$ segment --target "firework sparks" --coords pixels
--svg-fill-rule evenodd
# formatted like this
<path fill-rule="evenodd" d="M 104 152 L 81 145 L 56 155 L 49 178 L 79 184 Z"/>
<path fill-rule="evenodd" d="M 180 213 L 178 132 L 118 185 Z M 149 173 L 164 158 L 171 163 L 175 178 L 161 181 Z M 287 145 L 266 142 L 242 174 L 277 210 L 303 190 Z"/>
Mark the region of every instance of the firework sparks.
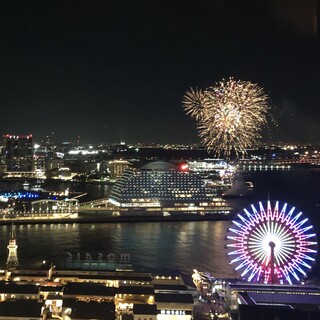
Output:
<path fill-rule="evenodd" d="M 226 81 L 224 80 L 204 90 L 192 89 L 184 95 L 182 103 L 186 114 L 193 118 L 197 121 L 197 126 L 200 138 L 208 151 L 212 151 L 221 156 L 230 157 L 232 150 L 236 153 L 245 152 L 245 149 L 254 145 L 261 136 L 262 129 L 267 123 L 267 117 L 269 109 L 268 104 L 268 97 L 259 86 L 250 82 L 231 79 Z"/>
<path fill-rule="evenodd" d="M 186 114 L 198 121 L 199 120 L 204 117 L 205 108 L 206 100 L 207 102 L 206 96 L 203 92 L 203 91 L 198 89 L 197 87 L 195 90 L 191 87 L 190 91 L 185 94 L 183 98 L 183 103 Z"/>

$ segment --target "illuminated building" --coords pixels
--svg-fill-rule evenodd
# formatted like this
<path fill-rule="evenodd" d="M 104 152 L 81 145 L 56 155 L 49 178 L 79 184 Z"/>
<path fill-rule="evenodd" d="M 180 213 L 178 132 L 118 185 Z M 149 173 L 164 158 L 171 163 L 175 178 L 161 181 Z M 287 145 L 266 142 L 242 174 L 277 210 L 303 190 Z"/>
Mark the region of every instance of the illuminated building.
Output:
<path fill-rule="evenodd" d="M 231 166 L 225 161 L 220 159 L 205 159 L 201 161 L 188 161 L 188 164 L 189 170 L 195 173 L 208 173 L 223 170 L 230 170 Z"/>
<path fill-rule="evenodd" d="M 7 168 L 6 164 L 5 155 L 5 147 L 2 145 L 0 145 L 0 174 L 5 172 Z"/>
<path fill-rule="evenodd" d="M 231 178 L 234 174 L 236 170 L 235 166 L 233 166 L 228 163 L 224 160 L 218 159 L 203 159 L 205 160 L 197 161 L 188 161 L 188 167 L 189 171 L 195 174 L 201 175 L 203 177 L 217 176 L 217 175 L 222 179 L 224 179 Z"/>
<path fill-rule="evenodd" d="M 219 195 L 218 189 L 214 187 L 207 187 L 204 181 L 199 177 L 170 163 L 158 161 L 147 164 L 140 169 L 127 169 L 113 187 L 109 199 L 110 203 L 120 208 L 122 213 L 126 212 L 131 213 L 142 213 L 170 215 L 171 214 L 210 214 L 215 213 L 226 214 L 230 214 L 230 209 Z M 180 167 L 185 169 L 185 165 Z"/>
<path fill-rule="evenodd" d="M 320 291 L 319 286 L 307 285 L 278 285 L 246 283 L 237 283 L 233 284 L 228 284 L 226 290 L 226 301 L 230 308 L 230 313 L 232 318 L 239 319 L 319 319 Z"/>
<path fill-rule="evenodd" d="M 33 161 L 33 169 L 35 173 L 37 173 L 38 178 L 40 179 L 44 179 L 46 178 L 45 173 L 46 169 L 46 165 L 48 158 L 49 153 L 46 148 L 41 148 L 40 145 L 36 144 L 34 144 Z"/>
<path fill-rule="evenodd" d="M 114 180 L 120 178 L 124 172 L 130 165 L 130 164 L 128 161 L 124 160 L 114 160 L 109 162 L 110 178 L 112 180 Z"/>
<path fill-rule="evenodd" d="M 146 272 L 120 271 L 83 271 L 59 270 L 55 268 L 50 274 L 45 270 L 13 270 L 10 274 L 10 283 L 7 278 L 7 274 L 0 274 L 0 296 L 1 300 L 0 319 L 6 319 L 19 316 L 21 317 L 11 319 L 19 319 L 28 316 L 27 306 L 38 303 L 49 308 L 53 318 L 62 319 L 124 319 L 181 320 L 190 320 L 192 316 L 195 295 L 195 286 L 190 284 L 189 276 L 174 272 L 168 274 L 168 272 L 153 274 Z M 46 308 L 37 308 L 32 314 L 32 318 L 40 319 L 44 318 Z M 17 310 L 20 306 L 22 310 Z"/>
<path fill-rule="evenodd" d="M 32 135 L 10 135 L 8 134 L 3 136 L 3 143 L 5 150 L 5 155 L 6 171 L 13 172 L 32 172 L 33 168 L 33 160 L 32 139 Z"/>
<path fill-rule="evenodd" d="M 59 169 L 63 167 L 64 163 L 64 162 L 61 158 L 57 157 L 53 158 L 52 158 L 48 160 L 46 165 L 46 169 L 49 170 Z"/>
<path fill-rule="evenodd" d="M 35 153 L 34 156 L 34 160 L 33 162 L 34 166 L 34 170 L 37 172 L 45 173 L 46 163 L 46 154 L 40 153 Z"/>

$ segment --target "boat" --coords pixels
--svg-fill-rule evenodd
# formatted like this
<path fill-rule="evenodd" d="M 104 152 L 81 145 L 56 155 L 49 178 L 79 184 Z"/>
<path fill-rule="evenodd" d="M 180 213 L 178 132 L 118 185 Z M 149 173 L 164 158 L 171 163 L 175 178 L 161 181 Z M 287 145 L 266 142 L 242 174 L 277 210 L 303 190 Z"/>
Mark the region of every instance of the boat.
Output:
<path fill-rule="evenodd" d="M 252 182 L 250 181 L 245 181 L 245 185 L 248 191 L 252 191 L 254 188 L 254 186 Z"/>

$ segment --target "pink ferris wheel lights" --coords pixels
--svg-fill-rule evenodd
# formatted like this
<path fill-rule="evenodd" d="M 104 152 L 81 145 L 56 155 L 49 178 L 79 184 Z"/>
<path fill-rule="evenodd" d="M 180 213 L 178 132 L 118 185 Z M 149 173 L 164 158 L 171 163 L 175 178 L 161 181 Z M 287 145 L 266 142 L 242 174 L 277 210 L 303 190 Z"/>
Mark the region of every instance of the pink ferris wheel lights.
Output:
<path fill-rule="evenodd" d="M 303 213 L 290 206 L 286 203 L 266 201 L 251 205 L 243 210 L 243 213 L 239 213 L 237 220 L 232 221 L 232 225 L 229 229 L 230 234 L 227 237 L 227 248 L 231 263 L 242 278 L 251 282 L 274 283 L 288 283 L 299 282 L 311 268 L 317 253 L 317 244 L 316 235 L 308 220 Z"/>

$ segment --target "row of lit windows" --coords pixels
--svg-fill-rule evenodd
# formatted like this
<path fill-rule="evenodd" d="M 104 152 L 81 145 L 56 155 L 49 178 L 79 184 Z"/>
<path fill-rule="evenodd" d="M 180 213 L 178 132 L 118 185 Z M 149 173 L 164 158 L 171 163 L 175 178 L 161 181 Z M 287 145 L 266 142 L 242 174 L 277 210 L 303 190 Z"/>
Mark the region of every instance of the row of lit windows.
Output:
<path fill-rule="evenodd" d="M 198 194 L 215 194 L 206 190 L 193 191 L 186 189 L 174 190 L 168 190 L 152 188 L 147 189 L 143 188 L 131 188 L 133 189 L 123 190 L 121 191 L 123 192 L 117 192 L 120 194 L 143 194 L 153 192 L 153 193 L 170 194 L 179 194 L 183 193 Z"/>
<path fill-rule="evenodd" d="M 195 198 L 190 195 L 189 196 L 181 197 L 164 197 L 160 199 L 157 197 L 153 198 L 155 199 L 148 198 L 150 199 L 137 199 L 129 197 L 122 197 L 120 200 L 120 202 L 127 202 L 125 201 L 137 202 L 146 201 L 144 202 L 157 201 L 175 201 L 179 200 L 179 198 L 183 199 L 187 199 L 191 201 L 202 201 L 207 200 L 199 197 Z"/>
<path fill-rule="evenodd" d="M 117 182 L 114 186 L 111 193 L 111 197 L 119 199 L 129 199 L 133 197 L 143 198 L 147 195 L 150 197 L 154 197 L 169 200 L 175 200 L 178 196 L 183 198 L 187 197 L 208 200 L 205 198 L 216 196 L 215 190 L 205 188 L 203 181 L 197 177 L 190 174 L 186 174 L 179 172 L 172 171 L 168 172 L 146 171 L 139 171 L 127 170 Z"/>

